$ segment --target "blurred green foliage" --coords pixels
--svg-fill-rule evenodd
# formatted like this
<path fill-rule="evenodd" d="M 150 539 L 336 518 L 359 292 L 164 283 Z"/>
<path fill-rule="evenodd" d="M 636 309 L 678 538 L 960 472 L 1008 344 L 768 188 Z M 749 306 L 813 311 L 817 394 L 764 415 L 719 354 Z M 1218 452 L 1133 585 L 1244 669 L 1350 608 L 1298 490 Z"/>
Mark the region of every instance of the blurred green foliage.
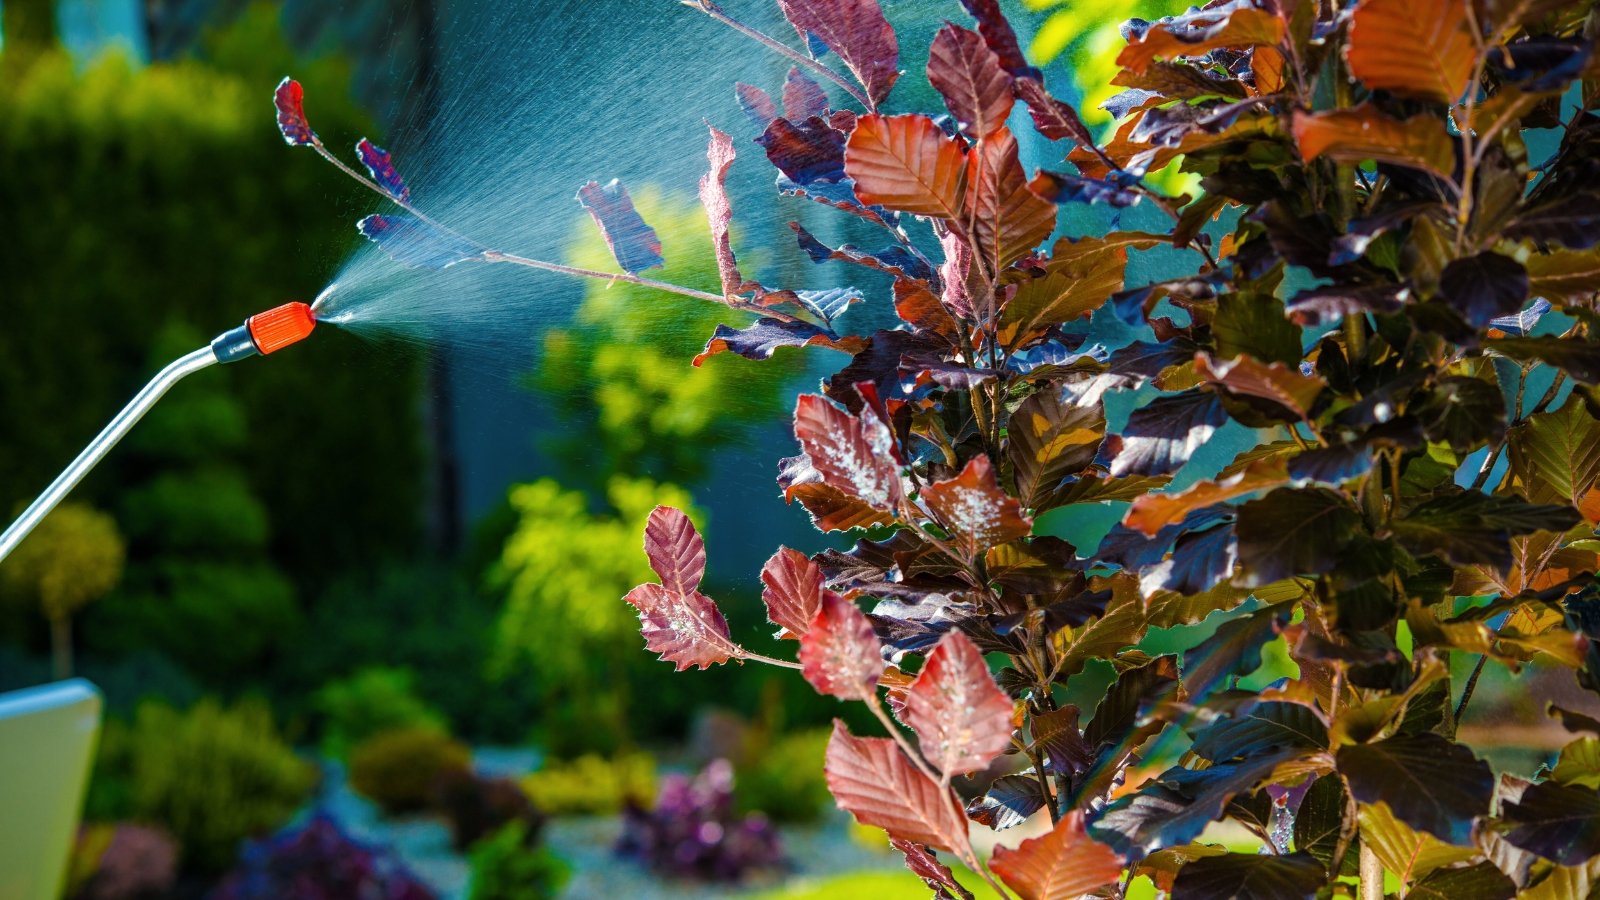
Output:
<path fill-rule="evenodd" d="M 518 820 L 506 825 L 492 836 L 478 842 L 470 852 L 471 874 L 467 900 L 544 900 L 558 896 L 571 874 L 570 868 L 546 846 L 530 840 L 528 822 Z"/>
<path fill-rule="evenodd" d="M 468 768 L 471 762 L 471 749 L 434 726 L 414 725 L 382 731 L 366 739 L 352 749 L 349 762 L 349 783 L 355 791 L 373 801 L 389 814 L 417 811 L 426 808 L 430 802 L 435 781 L 444 770 Z"/>
<path fill-rule="evenodd" d="M 1109 83 L 1120 71 L 1114 62 L 1126 43 L 1121 34 L 1121 24 L 1131 18 L 1154 19 L 1181 12 L 1189 5 L 1179 0 L 1024 0 L 1024 7 L 1046 15 L 1027 49 L 1028 55 L 1035 64 L 1044 66 L 1064 57 L 1078 96 L 1082 98 L 1078 107 L 1084 121 L 1093 126 L 1107 125 L 1112 119 L 1099 105 L 1123 89 Z"/>
<path fill-rule="evenodd" d="M 13 602 L 20 601 L 50 620 L 66 619 L 109 591 L 122 576 L 126 550 L 114 518 L 83 503 L 67 502 L 56 508 L 0 567 L 0 591 Z"/>
<path fill-rule="evenodd" d="M 726 353 L 708 359 L 698 368 L 689 364 L 720 322 L 746 326 L 748 319 L 715 304 L 628 284 L 590 283 L 571 325 L 545 332 L 541 362 L 531 384 L 553 400 L 566 426 L 548 441 L 564 484 L 601 492 L 618 473 L 690 486 L 704 479 L 712 452 L 747 435 L 752 426 L 781 416 L 786 386 L 800 369 L 800 355 L 788 352 L 760 366 Z M 718 291 L 719 279 L 705 215 L 699 204 L 643 187 L 635 197 L 636 207 L 661 237 L 667 267 L 647 274 L 664 281 Z M 566 262 L 572 265 L 604 271 L 616 265 L 598 231 L 585 219 Z"/>
<path fill-rule="evenodd" d="M 410 669 L 391 667 L 366 667 L 358 670 L 350 677 L 330 682 L 318 690 L 313 697 L 313 705 L 322 718 L 321 751 L 332 757 L 345 760 L 353 746 L 380 732 L 401 727 L 419 727 L 446 731 L 446 723 L 442 715 L 415 694 L 415 675 Z"/>
<path fill-rule="evenodd" d="M 238 842 L 282 826 L 308 797 L 316 781 L 315 768 L 295 754 L 277 730 L 268 706 L 258 701 L 243 701 L 229 708 L 213 699 L 204 699 L 184 713 L 154 702 L 142 705 L 131 725 L 110 719 L 103 734 L 85 816 L 90 819 L 133 819 L 161 826 L 180 843 L 185 870 L 217 873 L 232 863 Z"/>
<path fill-rule="evenodd" d="M 0 78 L 0 169 L 19 176 L 0 179 L 0 220 L 9 224 L 0 251 L 0 472 L 0 510 L 32 498 L 160 365 L 258 310 L 315 295 L 352 247 L 351 213 L 366 207 L 358 189 L 306 154 L 295 154 L 277 135 L 268 99 L 276 81 L 291 69 L 317 100 L 317 126 L 332 144 L 345 144 L 371 129 L 349 98 L 347 66 L 336 59 L 300 60 L 288 49 L 270 5 L 256 5 L 227 30 L 210 36 L 197 58 L 137 69 L 115 54 L 81 65 L 59 53 L 41 54 Z M 275 650 L 296 638 L 300 599 L 341 571 L 366 567 L 417 549 L 423 481 L 415 361 L 391 361 L 374 373 L 370 351 L 333 330 L 271 362 L 207 371 L 181 385 L 80 490 L 80 496 L 113 510 L 133 547 L 124 587 L 84 616 L 87 647 L 110 654 L 153 646 L 229 691 L 272 679 Z M 339 529 L 326 528 L 330 509 L 339 509 Z"/>
<path fill-rule="evenodd" d="M 834 804 L 826 783 L 823 767 L 826 748 L 831 733 L 830 729 L 807 729 L 776 738 L 769 746 L 752 749 L 744 763 L 737 768 L 734 796 L 740 812 L 760 812 L 777 822 L 810 823 L 817 821 Z"/>
<path fill-rule="evenodd" d="M 539 811 L 552 816 L 593 815 L 613 815 L 629 803 L 647 807 L 656 795 L 656 763 L 649 754 L 635 751 L 607 758 L 597 754 L 586 754 L 569 761 L 553 760 L 523 779 L 522 787 Z"/>

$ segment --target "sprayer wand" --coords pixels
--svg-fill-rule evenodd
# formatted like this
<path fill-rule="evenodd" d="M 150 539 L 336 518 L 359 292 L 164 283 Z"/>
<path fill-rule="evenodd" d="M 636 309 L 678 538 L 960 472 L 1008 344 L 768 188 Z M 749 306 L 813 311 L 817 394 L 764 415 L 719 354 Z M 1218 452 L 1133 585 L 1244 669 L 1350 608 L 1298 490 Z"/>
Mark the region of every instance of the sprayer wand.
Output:
<path fill-rule="evenodd" d="M 50 485 L 0 536 L 0 560 L 4 560 L 22 541 L 101 460 L 174 384 L 191 374 L 219 363 L 229 363 L 255 356 L 269 354 L 302 340 L 312 332 L 316 323 L 310 307 L 303 303 L 292 302 L 252 316 L 245 323 L 218 336 L 211 343 L 176 360 L 160 371 L 116 416 Z"/>

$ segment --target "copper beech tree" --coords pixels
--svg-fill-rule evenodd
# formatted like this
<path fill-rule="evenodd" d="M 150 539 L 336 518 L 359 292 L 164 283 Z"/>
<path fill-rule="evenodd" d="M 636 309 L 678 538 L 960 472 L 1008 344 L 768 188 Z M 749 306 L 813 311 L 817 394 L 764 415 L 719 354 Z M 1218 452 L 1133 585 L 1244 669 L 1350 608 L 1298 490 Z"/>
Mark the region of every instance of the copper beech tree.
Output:
<path fill-rule="evenodd" d="M 946 110 L 887 112 L 901 64 L 895 32 L 874 0 L 779 0 L 794 39 L 761 34 L 709 0 L 687 2 L 793 61 L 781 91 L 736 86 L 752 124 L 712 133 L 701 189 L 723 281 L 716 294 L 642 280 L 660 245 L 619 184 L 586 186 L 579 196 L 612 246 L 623 273 L 575 271 L 482 247 L 414 210 L 382 152 L 363 148 L 372 181 L 408 214 L 367 219 L 362 228 L 403 263 L 510 262 L 658 285 L 756 314 L 748 328 L 720 327 L 705 349 L 761 359 L 786 346 L 841 350 L 849 361 L 795 407 L 796 455 L 779 463 L 778 487 L 825 531 L 868 530 L 849 552 L 778 549 L 761 572 L 767 611 L 794 659 L 774 659 L 736 644 L 716 603 L 701 592 L 705 547 L 681 511 L 656 509 L 643 538 L 658 581 L 632 590 L 647 647 L 681 668 L 747 660 L 795 668 L 817 691 L 868 707 L 884 736 L 834 731 L 825 770 L 837 804 L 887 836 L 936 896 L 1119 897 L 1142 875 L 1179 900 L 1361 896 L 1449 898 L 1585 898 L 1600 892 L 1600 722 L 1572 708 L 1546 708 L 1573 740 L 1538 772 L 1497 775 L 1456 733 L 1483 665 L 1565 667 L 1588 692 L 1599 692 L 1600 346 L 1600 133 L 1596 3 L 1540 0 L 1236 0 L 1124 28 L 1110 140 L 1098 146 L 1073 109 L 1050 94 L 994 0 L 961 0 L 966 16 L 936 33 L 925 72 Z M 782 203 L 818 202 L 881 230 L 883 250 L 828 245 L 794 223 L 800 252 L 887 273 L 893 292 L 784 290 L 750 280 L 733 255 L 725 173 L 747 146 L 776 166 Z M 1171 227 L 1053 240 L 1063 205 L 1159 209 Z M 1033 533 L 1043 512 L 1124 503 L 1123 519 L 1092 548 Z M 1168 490 L 1172 477 L 1230 420 L 1259 439 L 1213 477 Z M 1128 282 L 1128 256 L 1164 245 L 1189 251 L 1190 272 L 1167 282 Z M 968 830 L 1008 828 L 1044 816 L 1049 831 L 978 859 Z M 891 303 L 901 323 L 869 335 L 847 334 L 836 321 L 855 302 Z M 1116 678 L 1091 710 L 1060 699 L 1092 659 L 1110 663 Z M 1255 693 L 1236 686 L 1280 640 L 1299 672 Z M 1141 650 L 1147 631 L 1222 623 L 1181 655 Z M 1141 338 L 1108 352 L 1085 339 L 1094 314 L 1137 328 Z M 1010 125 L 1030 122 L 1054 150 L 1030 176 Z M 1172 165 L 1199 177 L 1193 195 L 1164 196 L 1145 176 Z M 1118 429 L 1107 429 L 1106 395 L 1140 389 L 1144 400 Z M 1207 839 L 1220 819 L 1255 837 L 1256 853 Z M 294 95 L 285 134 L 328 155 L 305 124 Z M 1151 766 L 1140 754 L 1159 737 L 1188 749 Z M 963 885 L 944 861 L 953 857 L 984 882 Z"/>

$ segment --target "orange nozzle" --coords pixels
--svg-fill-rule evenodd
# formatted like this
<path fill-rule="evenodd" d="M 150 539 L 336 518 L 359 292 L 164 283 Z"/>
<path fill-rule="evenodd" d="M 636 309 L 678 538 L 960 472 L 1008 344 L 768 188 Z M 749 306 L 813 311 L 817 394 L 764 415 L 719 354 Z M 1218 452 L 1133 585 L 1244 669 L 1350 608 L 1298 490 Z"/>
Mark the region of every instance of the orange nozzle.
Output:
<path fill-rule="evenodd" d="M 313 331 L 316 321 L 309 306 L 301 302 L 291 302 L 250 317 L 246 323 L 250 335 L 260 353 L 265 355 L 301 341 Z"/>

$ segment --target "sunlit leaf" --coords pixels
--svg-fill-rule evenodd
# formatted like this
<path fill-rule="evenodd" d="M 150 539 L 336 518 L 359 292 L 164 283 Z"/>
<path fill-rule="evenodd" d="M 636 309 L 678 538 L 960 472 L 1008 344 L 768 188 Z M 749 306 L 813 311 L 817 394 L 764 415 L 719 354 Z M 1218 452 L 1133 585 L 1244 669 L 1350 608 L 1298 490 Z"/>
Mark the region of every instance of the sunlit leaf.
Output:
<path fill-rule="evenodd" d="M 845 147 L 845 172 L 856 184 L 856 195 L 865 203 L 915 215 L 959 220 L 966 179 L 966 153 L 960 142 L 946 136 L 930 118 L 919 115 L 879 116 L 861 116 Z"/>
<path fill-rule="evenodd" d="M 885 829 L 890 835 L 941 850 L 958 853 L 967 847 L 967 820 L 955 795 L 918 771 L 893 740 L 886 738 L 858 738 L 851 735 L 837 719 L 826 753 L 825 778 L 838 806 L 852 814 L 860 823 Z"/>
<path fill-rule="evenodd" d="M 735 85 L 736 98 L 743 110 L 758 129 L 765 131 L 779 115 L 778 109 L 771 96 L 760 88 L 740 82 Z"/>
<path fill-rule="evenodd" d="M 1321 376 L 1303 374 L 1297 369 L 1278 362 L 1267 364 L 1247 356 L 1240 356 L 1231 360 L 1215 360 L 1206 352 L 1198 352 L 1195 359 L 1196 375 L 1234 395 L 1264 400 L 1288 413 L 1291 418 L 1306 419 L 1316 399 L 1327 385 Z"/>
<path fill-rule="evenodd" d="M 1091 838 L 1085 828 L 1082 812 L 1075 810 L 1063 815 L 1048 834 L 1023 841 L 1014 849 L 996 846 L 990 864 L 995 874 L 1023 900 L 1074 900 L 1116 882 L 1122 874 L 1123 863 L 1111 849 Z"/>
<path fill-rule="evenodd" d="M 378 246 L 395 261 L 406 266 L 435 270 L 443 269 L 460 262 L 481 259 L 484 248 L 413 216 L 372 214 L 360 220 L 357 225 L 358 231 Z"/>
<path fill-rule="evenodd" d="M 1580 503 L 1600 479 L 1600 422 L 1590 415 L 1580 396 L 1573 395 L 1558 409 L 1533 415 L 1511 430 L 1508 440 L 1511 469 L 1523 494 L 1533 503 Z"/>
<path fill-rule="evenodd" d="M 786 547 L 780 547 L 763 567 L 760 577 L 764 585 L 762 595 L 769 621 L 780 627 L 779 636 L 797 638 L 805 634 L 819 611 L 825 590 L 823 574 L 818 566 L 802 552 Z"/>
<path fill-rule="evenodd" d="M 824 592 L 820 598 L 819 608 L 800 640 L 799 658 L 805 678 L 817 692 L 848 700 L 872 700 L 885 665 L 882 655 L 882 646 L 866 616 L 851 602 L 831 592 Z"/>
<path fill-rule="evenodd" d="M 704 543 L 683 511 L 663 506 L 653 510 L 646 524 L 644 547 L 651 566 L 662 582 L 636 586 L 624 599 L 637 609 L 646 647 L 681 670 L 694 666 L 704 668 L 726 661 L 742 652 L 730 638 L 727 624 L 715 602 L 697 590 L 705 569 Z"/>
<path fill-rule="evenodd" d="M 1017 140 L 1003 125 L 979 141 L 969 156 L 965 208 L 973 249 L 992 277 L 1042 244 L 1056 228 L 1056 207 L 1031 190 L 1019 160 Z"/>
<path fill-rule="evenodd" d="M 1035 773 L 1029 772 L 1003 776 L 991 782 L 985 794 L 969 802 L 965 811 L 969 818 L 996 831 L 1005 830 L 1021 824 L 1044 807 L 1048 801 Z"/>
<path fill-rule="evenodd" d="M 1460 99 L 1472 74 L 1476 51 L 1465 0 L 1361 0 L 1351 17 L 1345 55 L 1351 73 L 1369 88 L 1451 104 Z"/>
<path fill-rule="evenodd" d="M 1438 868 L 1413 884 L 1406 894 L 1407 900 L 1510 900 L 1517 894 L 1517 885 L 1492 862 L 1485 861 L 1472 865 Z"/>
<path fill-rule="evenodd" d="M 1056 243 L 1051 258 L 1039 270 L 1020 282 L 1016 293 L 1000 313 L 1000 340 L 1010 347 L 1019 347 L 1053 325 L 1060 325 L 1087 317 L 1110 296 L 1123 287 L 1128 247 L 1090 236 L 1073 241 L 1064 239 Z"/>
<path fill-rule="evenodd" d="M 1003 127 L 1013 105 L 1011 77 L 1001 65 L 999 58 L 978 33 L 948 23 L 937 33 L 930 50 L 927 71 L 928 80 L 940 93 L 951 113 L 969 135 L 980 139 Z"/>
<path fill-rule="evenodd" d="M 858 418 L 822 396 L 806 394 L 798 398 L 794 421 L 795 435 L 813 465 L 826 483 L 881 510 L 898 510 L 904 496 L 900 476 L 899 454 L 891 431 L 871 409 L 864 409 Z"/>
<path fill-rule="evenodd" d="M 844 155 L 846 136 L 819 116 L 793 122 L 786 118 L 775 118 L 755 141 L 763 147 L 770 162 L 798 187 L 822 190 L 821 185 L 837 185 L 845 180 Z M 855 201 L 854 193 L 849 193 L 849 200 Z"/>
<path fill-rule="evenodd" d="M 292 146 L 312 145 L 318 143 L 318 137 L 309 124 L 304 112 L 303 101 L 304 92 L 300 82 L 286 76 L 276 87 L 274 93 L 274 101 L 279 129 L 286 142 Z"/>
<path fill-rule="evenodd" d="M 1404 884 L 1444 867 L 1461 863 L 1478 856 L 1477 848 L 1457 846 L 1440 840 L 1427 832 L 1419 832 L 1397 818 L 1385 803 L 1359 805 L 1360 841 L 1370 848 L 1387 870 L 1393 872 Z"/>
<path fill-rule="evenodd" d="M 946 777 L 980 771 L 1010 746 L 1012 703 L 997 686 L 979 650 L 965 634 L 954 630 L 939 641 L 908 691 L 903 719 L 917 734 L 922 755 Z"/>
<path fill-rule="evenodd" d="M 1216 395 L 1208 391 L 1190 391 L 1161 396 L 1130 414 L 1127 424 L 1120 434 L 1121 446 L 1111 464 L 1111 474 L 1118 477 L 1126 475 L 1164 475 L 1177 471 L 1227 420 L 1227 415 Z"/>
<path fill-rule="evenodd" d="M 1280 455 L 1256 460 L 1238 472 L 1216 481 L 1201 481 L 1178 493 L 1151 493 L 1135 499 L 1124 518 L 1122 523 L 1153 536 L 1163 527 L 1180 521 L 1193 511 L 1232 499 L 1288 483 L 1287 460 Z"/>
<path fill-rule="evenodd" d="M 732 212 L 725 185 L 727 173 L 736 157 L 730 136 L 709 125 L 710 134 L 707 155 L 710 169 L 699 181 L 699 198 L 707 216 L 724 296 L 730 296 L 740 292 L 744 284 L 731 245 L 729 230 Z"/>
<path fill-rule="evenodd" d="M 1287 603 L 1261 608 L 1224 622 L 1212 635 L 1183 654 L 1182 683 L 1190 702 L 1199 702 L 1231 676 L 1245 677 L 1261 665 L 1263 647 L 1279 633 L 1288 622 L 1291 610 Z M 1282 748 L 1286 744 L 1273 744 L 1259 749 Z"/>
<path fill-rule="evenodd" d="M 957 882 L 950 868 L 938 860 L 930 849 L 923 845 L 897 837 L 890 837 L 890 845 L 904 856 L 907 868 L 931 888 L 937 891 L 947 891 L 960 900 L 973 900 L 973 895 Z"/>
<path fill-rule="evenodd" d="M 356 154 L 370 174 L 374 182 L 389 196 L 402 204 L 410 201 L 410 190 L 393 164 L 391 154 L 374 144 L 366 138 L 362 138 L 356 146 Z"/>
<path fill-rule="evenodd" d="M 848 353 L 859 352 L 863 345 L 861 339 L 851 336 L 840 337 L 829 330 L 804 322 L 791 319 L 777 319 L 764 317 L 740 330 L 728 325 L 718 325 L 702 353 L 694 357 L 693 364 L 698 366 L 707 358 L 720 352 L 733 352 L 748 359 L 761 360 L 770 358 L 778 348 L 820 346 Z"/>
<path fill-rule="evenodd" d="M 972 458 L 956 477 L 928 485 L 921 496 L 940 524 L 950 532 L 958 547 L 970 556 L 975 557 L 991 548 L 1027 536 L 1031 529 L 1031 522 L 1023 516 L 1017 500 L 1007 495 L 1001 488 L 991 462 L 985 454 Z"/>
<path fill-rule="evenodd" d="M 1046 389 L 1030 396 L 1011 415 L 1008 426 L 1008 455 L 1017 495 L 1024 507 L 1041 509 L 1067 476 L 1082 471 L 1095 457 L 1105 437 L 1104 415 L 1098 404 L 1080 406 L 1072 404 L 1061 392 Z"/>
<path fill-rule="evenodd" d="M 1284 19 L 1272 12 L 1234 4 L 1226 4 L 1216 8 L 1195 11 L 1145 24 L 1142 33 L 1136 33 L 1117 57 L 1117 65 L 1140 73 L 1158 59 L 1202 56 L 1218 48 L 1242 49 L 1259 46 L 1275 46 L 1283 42 L 1286 28 Z"/>
<path fill-rule="evenodd" d="M 1386 162 L 1423 170 L 1449 178 L 1455 166 L 1455 147 L 1440 118 L 1427 114 L 1419 114 L 1403 121 L 1389 117 L 1368 103 L 1354 108 L 1315 113 L 1296 111 L 1293 117 L 1293 133 L 1303 160 L 1308 161 L 1325 156 L 1339 162 L 1358 164 L 1367 161 Z"/>
<path fill-rule="evenodd" d="M 842 60 L 865 89 L 868 97 L 875 104 L 883 103 L 898 76 L 898 45 L 894 30 L 884 16 L 877 0 L 778 0 L 783 13 L 803 39 L 814 35 Z"/>
<path fill-rule="evenodd" d="M 1489 765 L 1476 757 L 1469 748 L 1430 732 L 1391 737 L 1377 742 L 1343 746 L 1337 752 L 1337 767 L 1357 801 L 1367 804 L 1383 802 L 1401 822 L 1453 844 L 1463 845 L 1469 842 L 1475 817 L 1488 813 L 1495 780 Z"/>
<path fill-rule="evenodd" d="M 632 274 L 664 265 L 661 243 L 656 233 L 637 212 L 627 191 L 620 181 L 615 179 L 603 186 L 593 180 L 578 190 L 577 198 L 594 220 L 618 264 L 626 271 Z"/>

